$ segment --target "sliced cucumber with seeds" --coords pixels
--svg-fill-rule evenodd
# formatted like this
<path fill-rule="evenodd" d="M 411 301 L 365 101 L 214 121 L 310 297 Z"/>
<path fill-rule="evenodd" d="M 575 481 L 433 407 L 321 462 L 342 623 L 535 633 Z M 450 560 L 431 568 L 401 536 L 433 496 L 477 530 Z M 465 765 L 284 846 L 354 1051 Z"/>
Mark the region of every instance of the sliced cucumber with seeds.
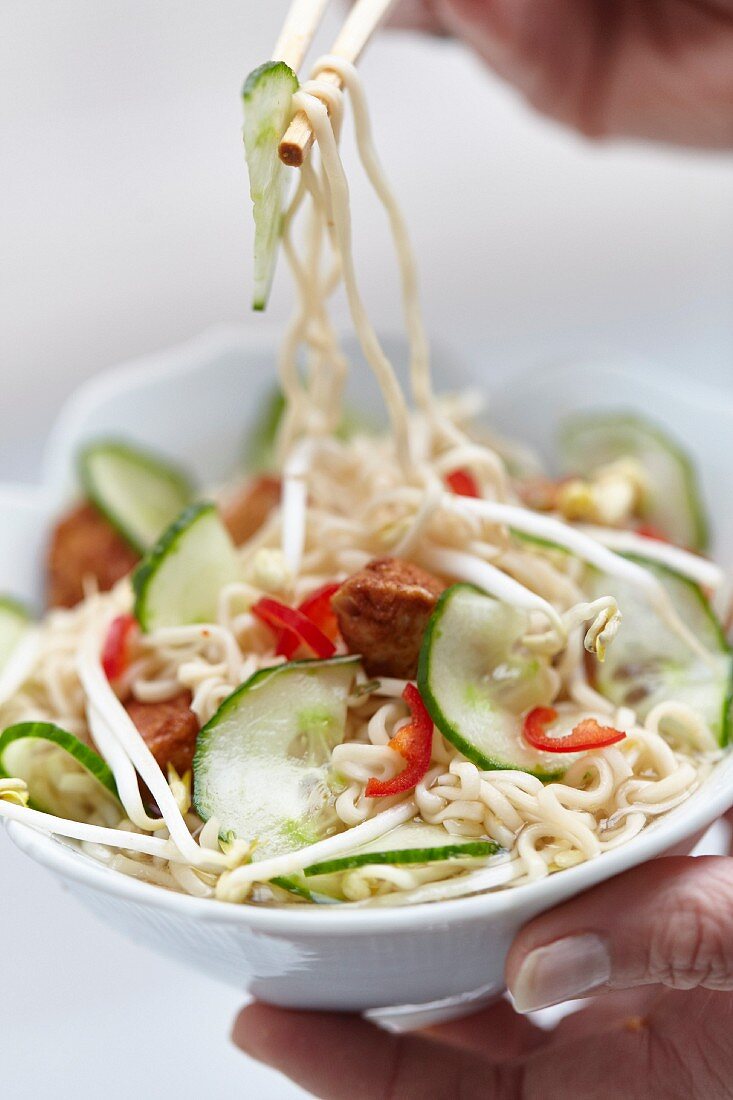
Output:
<path fill-rule="evenodd" d="M 86 495 L 134 549 L 143 554 L 152 546 L 160 535 L 193 498 L 192 484 L 184 473 L 158 456 L 120 441 L 101 440 L 87 445 L 80 453 L 78 461 L 81 483 Z"/>
<path fill-rule="evenodd" d="M 694 466 L 684 449 L 662 429 L 640 417 L 623 413 L 600 413 L 576 417 L 566 422 L 560 433 L 560 449 L 563 465 L 567 472 L 589 477 L 599 467 L 625 457 L 638 459 L 649 481 L 649 491 L 643 519 L 678 545 L 702 551 L 708 545 L 708 523 Z"/>
<path fill-rule="evenodd" d="M 522 739 L 522 713 L 549 701 L 548 662 L 523 650 L 521 641 L 529 626 L 528 615 L 468 585 L 458 584 L 445 591 L 439 600 L 425 634 L 419 659 L 418 688 L 436 726 L 466 757 L 484 769 L 522 769 L 546 779 L 561 775 L 572 760 L 567 756 L 560 765 L 556 756 L 532 750 Z"/>
<path fill-rule="evenodd" d="M 266 306 L 273 278 L 281 233 L 286 184 L 286 169 L 279 157 L 278 148 L 292 115 L 292 97 L 299 87 L 298 78 L 291 68 L 283 62 L 267 62 L 250 73 L 243 87 L 244 121 L 243 132 L 255 226 L 254 261 L 254 286 L 253 309 L 262 311 Z"/>
<path fill-rule="evenodd" d="M 71 806 L 71 800 L 83 797 L 76 781 L 70 789 L 69 779 L 77 775 L 90 777 L 96 782 L 90 785 L 90 795 L 98 784 L 107 795 L 117 799 L 117 790 L 113 774 L 103 759 L 94 751 L 69 732 L 48 722 L 24 722 L 9 727 L 0 736 L 0 777 L 23 779 L 27 783 L 32 807 L 62 817 L 72 817 L 80 811 Z M 60 782 L 54 783 L 54 770 L 49 766 L 54 755 L 62 760 Z"/>
<path fill-rule="evenodd" d="M 729 740 L 733 658 L 721 627 L 703 593 L 695 583 L 665 567 L 627 554 L 644 566 L 658 578 L 667 590 L 681 619 L 697 637 L 711 656 L 710 665 L 690 649 L 643 599 L 638 590 L 625 582 L 596 572 L 591 573 L 588 587 L 590 596 L 613 595 L 624 615 L 618 634 L 608 649 L 605 662 L 597 666 L 597 689 L 616 705 L 626 705 L 634 709 L 641 720 L 661 701 L 683 702 L 704 719 L 719 744 L 725 745 Z"/>
<path fill-rule="evenodd" d="M 0 596 L 0 671 L 3 668 L 28 628 L 30 623 L 30 616 L 28 611 L 19 601 L 7 596 Z"/>
<path fill-rule="evenodd" d="M 256 840 L 255 859 L 300 849 L 322 838 L 332 796 L 327 784 L 331 750 L 344 739 L 347 699 L 358 665 L 358 658 L 347 656 L 321 661 L 298 661 L 257 672 L 222 703 L 218 711 L 199 733 L 194 764 L 194 805 L 204 821 L 215 816 L 223 832 L 231 831 L 244 840 Z"/>
<path fill-rule="evenodd" d="M 303 871 L 307 878 L 344 871 L 369 865 L 390 864 L 423 864 L 490 857 L 500 850 L 496 842 L 488 839 L 476 839 L 450 835 L 443 827 L 419 822 L 408 822 L 387 834 L 356 849 L 349 854 L 311 865 Z"/>
<path fill-rule="evenodd" d="M 209 501 L 190 506 L 172 523 L 133 574 L 132 582 L 135 595 L 134 614 L 144 631 L 149 632 L 159 628 L 215 621 L 221 588 L 237 579 L 237 561 L 235 547 L 219 515 L 216 505 Z"/>

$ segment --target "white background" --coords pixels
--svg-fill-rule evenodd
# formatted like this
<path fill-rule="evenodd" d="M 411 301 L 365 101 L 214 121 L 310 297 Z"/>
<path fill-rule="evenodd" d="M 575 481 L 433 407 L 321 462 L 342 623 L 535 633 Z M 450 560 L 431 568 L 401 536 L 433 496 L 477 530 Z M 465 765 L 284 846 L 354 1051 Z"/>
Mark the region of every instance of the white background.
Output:
<path fill-rule="evenodd" d="M 0 479 L 34 477 L 41 441 L 63 398 L 83 377 L 125 358 L 184 339 L 213 322 L 247 320 L 251 228 L 241 147 L 239 89 L 245 73 L 267 56 L 282 17 L 285 0 L 3 0 L 0 21 Z M 407 207 L 421 266 L 430 330 L 473 346 L 487 378 L 581 351 L 636 352 L 709 380 L 733 385 L 733 166 L 724 157 L 638 148 L 596 148 L 528 114 L 517 100 L 456 47 L 395 36 L 379 40 L 364 64 L 383 158 Z M 28 864 L 0 836 L 0 932 L 2 939 L 0 1038 L 2 1092 L 84 1100 L 155 1096 L 235 1098 L 301 1096 L 278 1076 L 247 1062 L 227 1044 L 228 1027 L 242 996 L 121 941 L 72 903 L 41 870 Z M 367 297 L 381 328 L 399 327 L 393 273 L 381 223 L 360 180 L 354 184 L 357 259 Z M 275 328 L 287 314 L 290 287 L 281 277 L 267 323 Z"/>

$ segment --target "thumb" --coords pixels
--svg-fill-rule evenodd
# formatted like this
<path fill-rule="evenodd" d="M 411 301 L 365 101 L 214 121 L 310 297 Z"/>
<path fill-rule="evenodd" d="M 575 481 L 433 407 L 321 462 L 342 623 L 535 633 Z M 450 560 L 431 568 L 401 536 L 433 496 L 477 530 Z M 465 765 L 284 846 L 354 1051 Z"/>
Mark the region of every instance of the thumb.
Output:
<path fill-rule="evenodd" d="M 716 990 L 733 990 L 733 859 L 720 857 L 664 858 L 636 868 L 539 917 L 525 927 L 514 942 L 507 963 L 507 982 L 519 1012 L 528 1012 L 592 993 L 656 983 L 681 990 L 699 986 Z"/>

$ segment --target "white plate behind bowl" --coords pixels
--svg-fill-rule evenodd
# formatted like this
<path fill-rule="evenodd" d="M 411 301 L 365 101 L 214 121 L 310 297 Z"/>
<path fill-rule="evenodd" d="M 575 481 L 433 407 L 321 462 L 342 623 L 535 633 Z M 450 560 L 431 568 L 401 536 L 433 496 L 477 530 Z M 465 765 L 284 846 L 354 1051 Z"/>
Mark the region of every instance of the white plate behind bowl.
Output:
<path fill-rule="evenodd" d="M 444 1018 L 469 1009 L 502 989 L 504 956 L 517 929 L 534 914 L 626 868 L 669 850 L 704 828 L 733 802 L 733 754 L 687 803 L 628 844 L 595 860 L 534 884 L 501 893 L 411 909 L 340 911 L 336 907 L 269 910 L 203 901 L 171 893 L 112 872 L 63 843 L 15 823 L 8 830 L 16 845 L 65 881 L 73 892 L 105 921 L 139 941 L 277 1004 L 318 1008 L 373 1009 L 388 1006 L 418 1006 L 412 1020 Z M 0 494 L 0 589 L 40 599 L 40 562 L 50 514 L 61 507 L 72 486 L 73 456 L 84 439 L 105 434 L 130 437 L 171 455 L 195 471 L 203 484 L 225 478 L 239 463 L 244 432 L 272 378 L 275 344 L 237 330 L 219 330 L 177 349 L 119 369 L 83 388 L 62 412 L 47 449 L 44 490 L 29 493 L 9 488 Z M 728 458 L 733 416 L 728 400 L 690 383 L 683 394 L 663 377 L 591 362 L 540 373 L 492 396 L 496 426 L 549 451 L 554 421 L 576 408 L 608 406 L 644 409 L 674 429 L 698 454 L 708 487 L 724 484 L 733 464 Z M 442 350 L 435 357 L 454 382 L 480 378 L 483 364 L 459 367 L 459 357 Z M 733 531 L 727 515 L 715 518 L 724 559 L 733 559 Z M 357 379 L 356 404 L 375 410 L 374 394 Z"/>

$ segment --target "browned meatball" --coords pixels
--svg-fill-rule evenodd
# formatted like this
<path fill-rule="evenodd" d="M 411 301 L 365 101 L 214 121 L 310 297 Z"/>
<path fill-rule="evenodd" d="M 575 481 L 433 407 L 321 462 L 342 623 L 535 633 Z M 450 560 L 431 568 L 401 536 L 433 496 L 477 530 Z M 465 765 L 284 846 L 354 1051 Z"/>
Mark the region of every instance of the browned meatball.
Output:
<path fill-rule="evenodd" d="M 118 533 L 105 517 L 91 503 L 82 503 L 62 518 L 54 528 L 47 556 L 47 594 L 49 607 L 73 607 L 84 597 L 84 579 L 93 578 L 101 591 L 106 591 L 135 567 L 140 557 Z"/>
<path fill-rule="evenodd" d="M 191 768 L 199 729 L 198 720 L 190 708 L 192 698 L 190 692 L 184 692 L 170 701 L 148 703 L 132 699 L 125 704 L 125 709 L 165 775 L 170 763 L 181 776 Z"/>
<path fill-rule="evenodd" d="M 261 476 L 247 482 L 232 495 L 222 506 L 222 517 L 236 546 L 241 545 L 253 536 L 265 522 L 274 508 L 280 503 L 280 483 L 278 479 L 268 476 Z"/>
<path fill-rule="evenodd" d="M 337 617 L 340 630 L 350 652 L 361 654 L 364 667 L 368 675 L 381 675 L 406 679 L 415 679 L 419 653 L 424 631 L 438 598 L 445 586 L 439 579 L 414 564 L 394 558 L 381 558 L 371 562 L 361 571 L 348 578 L 332 598 L 332 605 Z"/>

